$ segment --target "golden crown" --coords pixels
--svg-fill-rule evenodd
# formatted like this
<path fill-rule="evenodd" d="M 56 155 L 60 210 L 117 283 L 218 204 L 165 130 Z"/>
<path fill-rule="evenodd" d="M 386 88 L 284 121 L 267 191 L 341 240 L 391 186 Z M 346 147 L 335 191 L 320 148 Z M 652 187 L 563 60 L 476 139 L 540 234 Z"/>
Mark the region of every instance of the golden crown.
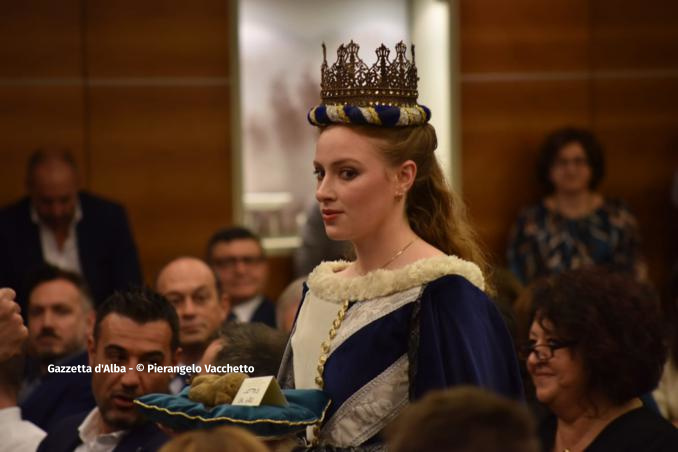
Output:
<path fill-rule="evenodd" d="M 399 106 L 409 106 L 416 105 L 418 93 L 417 88 L 418 77 L 415 62 L 414 44 L 411 48 L 411 63 L 405 55 L 407 48 L 402 41 L 395 46 L 396 54 L 394 60 L 389 60 L 390 50 L 383 44 L 376 49 L 377 60 L 372 67 L 368 67 L 358 55 L 359 45 L 351 41 L 346 45 L 340 45 L 337 51 L 337 61 L 329 68 L 327 63 L 325 43 L 322 44 L 323 52 L 323 62 L 321 68 L 321 97 L 324 104 L 345 104 L 365 107 L 378 105 Z"/>

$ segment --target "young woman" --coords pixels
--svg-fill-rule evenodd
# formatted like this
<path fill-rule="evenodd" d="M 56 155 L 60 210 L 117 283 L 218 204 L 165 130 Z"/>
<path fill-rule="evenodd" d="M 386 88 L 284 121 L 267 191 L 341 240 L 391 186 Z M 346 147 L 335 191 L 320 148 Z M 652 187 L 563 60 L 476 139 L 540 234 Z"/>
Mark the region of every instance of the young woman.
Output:
<path fill-rule="evenodd" d="M 357 59 L 357 48 L 340 47 L 340 60 L 330 69 L 323 63 L 323 104 L 311 110 L 309 120 L 321 128 L 314 161 L 317 184 L 316 196 L 328 236 L 336 240 L 352 241 L 356 260 L 321 263 L 309 276 L 290 341 L 278 376 L 284 387 L 319 388 L 327 392 L 333 401 L 320 426 L 307 433 L 307 440 L 321 448 L 377 450 L 384 446 L 379 432 L 409 403 L 432 389 L 464 383 L 480 385 L 513 398 L 522 398 L 522 387 L 512 341 L 498 311 L 484 292 L 483 258 L 464 213 L 463 205 L 447 186 L 434 153 L 436 142 L 435 129 L 426 123 L 431 113 L 415 102 L 389 106 L 387 101 L 371 107 L 374 98 L 352 96 L 349 103 L 331 99 L 333 83 L 343 79 L 336 74 L 360 73 L 341 66 Z M 404 55 L 404 45 L 399 44 L 393 64 L 380 55 L 375 67 L 396 66 Z M 400 83 L 396 76 L 381 83 Z M 416 82 L 416 71 L 406 79 Z M 392 87 L 392 92 L 403 92 L 400 87 Z"/>

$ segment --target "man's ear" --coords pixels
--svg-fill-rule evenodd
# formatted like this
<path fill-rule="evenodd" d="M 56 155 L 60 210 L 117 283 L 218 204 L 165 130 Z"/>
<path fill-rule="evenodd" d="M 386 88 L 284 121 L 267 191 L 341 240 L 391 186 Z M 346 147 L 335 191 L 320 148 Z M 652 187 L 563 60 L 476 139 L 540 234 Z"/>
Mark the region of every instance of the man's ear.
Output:
<path fill-rule="evenodd" d="M 222 321 L 225 321 L 228 317 L 230 313 L 231 309 L 230 297 L 226 293 L 222 293 L 219 300 L 219 303 L 222 308 L 224 314 L 223 317 Z"/>
<path fill-rule="evenodd" d="M 86 320 L 85 318 L 87 336 L 93 335 L 93 331 L 94 325 L 96 318 L 96 314 L 94 310 L 95 309 L 90 309 L 86 314 Z"/>
<path fill-rule="evenodd" d="M 94 359 L 96 352 L 96 343 L 94 339 L 93 332 L 91 329 L 87 336 L 87 344 L 88 358 L 88 362 L 90 367 L 94 367 L 95 365 L 95 359 Z"/>

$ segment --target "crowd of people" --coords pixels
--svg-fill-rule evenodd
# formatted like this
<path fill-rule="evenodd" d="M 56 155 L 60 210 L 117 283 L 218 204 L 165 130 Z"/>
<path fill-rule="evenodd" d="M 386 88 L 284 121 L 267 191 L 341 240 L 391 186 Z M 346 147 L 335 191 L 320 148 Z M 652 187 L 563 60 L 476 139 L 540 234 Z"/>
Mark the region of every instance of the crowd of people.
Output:
<path fill-rule="evenodd" d="M 678 451 L 678 331 L 676 317 L 665 313 L 647 275 L 636 221 L 628 206 L 597 191 L 604 174 L 603 149 L 591 132 L 574 128 L 559 129 L 545 139 L 536 165 L 545 197 L 519 214 L 507 247 L 508 274 L 491 266 L 465 213 L 464 203 L 448 186 L 434 152 L 438 144 L 428 108 L 417 103 L 417 70 L 401 42 L 393 60 L 385 46 L 377 50 L 378 61 L 371 69 L 360 60 L 355 43 L 340 46 L 337 63 L 322 65 L 322 103 L 309 111 L 309 122 L 320 130 L 314 159 L 317 206 L 304 233 L 296 268 L 301 274 L 275 302 L 264 295 L 268 274 L 267 258 L 259 236 L 242 226 L 229 226 L 206 238 L 205 257 L 177 256 L 164 265 L 149 287 L 144 287 L 135 243 L 124 209 L 118 204 L 79 190 L 76 163 L 67 151 L 36 150 L 27 164 L 27 197 L 0 212 L 0 298 L 0 451 L 264 451 L 268 450 L 526 452 Z M 240 427 L 226 426 L 182 432 L 148 421 L 136 407 L 133 400 L 150 393 L 178 394 L 190 383 L 191 375 L 140 371 L 137 366 L 207 366 L 250 366 L 249 377 L 275 375 L 282 389 L 322 390 L 332 402 L 317 424 L 286 438 L 260 438 Z M 82 372 L 97 365 L 114 369 L 107 372 Z M 342 244 L 323 249 L 328 240 Z"/>

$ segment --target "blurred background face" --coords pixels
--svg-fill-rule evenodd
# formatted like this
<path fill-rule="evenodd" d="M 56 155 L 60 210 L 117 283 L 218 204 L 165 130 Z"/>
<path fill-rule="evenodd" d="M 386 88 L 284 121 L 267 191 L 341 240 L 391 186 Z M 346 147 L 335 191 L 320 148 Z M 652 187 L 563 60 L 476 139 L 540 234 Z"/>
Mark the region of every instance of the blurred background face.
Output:
<path fill-rule="evenodd" d="M 261 294 L 266 282 L 268 267 L 262 250 L 258 242 L 252 239 L 238 239 L 227 242 L 218 242 L 212 247 L 210 259 L 215 271 L 220 279 L 224 291 L 229 297 L 232 304 L 237 304 Z"/>
<path fill-rule="evenodd" d="M 585 375 L 581 359 L 577 357 L 572 348 L 568 347 L 555 350 L 551 359 L 545 360 L 538 359 L 536 353 L 531 353 L 527 360 L 527 368 L 533 381 L 536 390 L 537 400 L 551 407 L 564 403 L 578 403 L 586 391 Z M 565 339 L 556 336 L 552 333 L 553 325 L 549 320 L 543 320 L 545 330 L 537 321 L 533 322 L 530 329 L 529 338 L 530 343 L 538 345 L 545 345 L 551 342 L 557 342 Z"/>
<path fill-rule="evenodd" d="M 556 192 L 565 193 L 575 193 L 588 190 L 592 175 L 592 171 L 585 151 L 579 142 L 572 142 L 560 149 L 550 169 L 550 179 L 554 187 Z"/>
<path fill-rule="evenodd" d="M 389 168 L 372 140 L 346 127 L 336 126 L 324 130 L 318 139 L 314 163 L 317 179 L 316 198 L 319 203 L 327 236 L 334 240 L 356 240 L 373 234 L 385 223 L 391 221 L 402 213 L 395 211 L 395 184 L 388 178 Z"/>
<path fill-rule="evenodd" d="M 158 292 L 165 296 L 175 308 L 179 317 L 180 325 L 180 342 L 182 346 L 199 345 L 205 345 L 225 320 L 229 310 L 227 296 L 219 297 L 214 274 L 207 264 L 197 259 L 191 258 L 183 258 L 174 261 L 167 265 L 161 272 L 158 278 L 157 285 Z"/>
<path fill-rule="evenodd" d="M 74 218 L 77 199 L 77 177 L 74 169 L 65 163 L 57 161 L 43 163 L 35 168 L 29 186 L 29 194 L 33 205 L 42 221 L 51 229 L 58 229 L 67 227 Z"/>
<path fill-rule="evenodd" d="M 29 344 L 32 353 L 44 360 L 57 359 L 85 349 L 87 333 L 87 320 L 88 310 L 86 310 L 82 295 L 76 286 L 69 281 L 61 279 L 41 283 L 30 293 L 28 312 Z"/>
<path fill-rule="evenodd" d="M 134 398 L 150 393 L 166 393 L 173 373 L 147 372 L 148 364 L 167 366 L 176 365 L 176 358 L 171 350 L 172 333 L 168 321 L 160 320 L 140 324 L 116 313 L 110 313 L 100 323 L 98 340 L 91 339 L 88 347 L 90 366 L 115 364 L 125 368 L 125 372 L 92 372 L 92 391 L 98 407 L 105 422 L 104 431 L 109 432 L 130 428 L 143 422 L 143 418 L 133 405 Z M 144 371 L 137 371 L 137 364 L 144 364 Z"/>

